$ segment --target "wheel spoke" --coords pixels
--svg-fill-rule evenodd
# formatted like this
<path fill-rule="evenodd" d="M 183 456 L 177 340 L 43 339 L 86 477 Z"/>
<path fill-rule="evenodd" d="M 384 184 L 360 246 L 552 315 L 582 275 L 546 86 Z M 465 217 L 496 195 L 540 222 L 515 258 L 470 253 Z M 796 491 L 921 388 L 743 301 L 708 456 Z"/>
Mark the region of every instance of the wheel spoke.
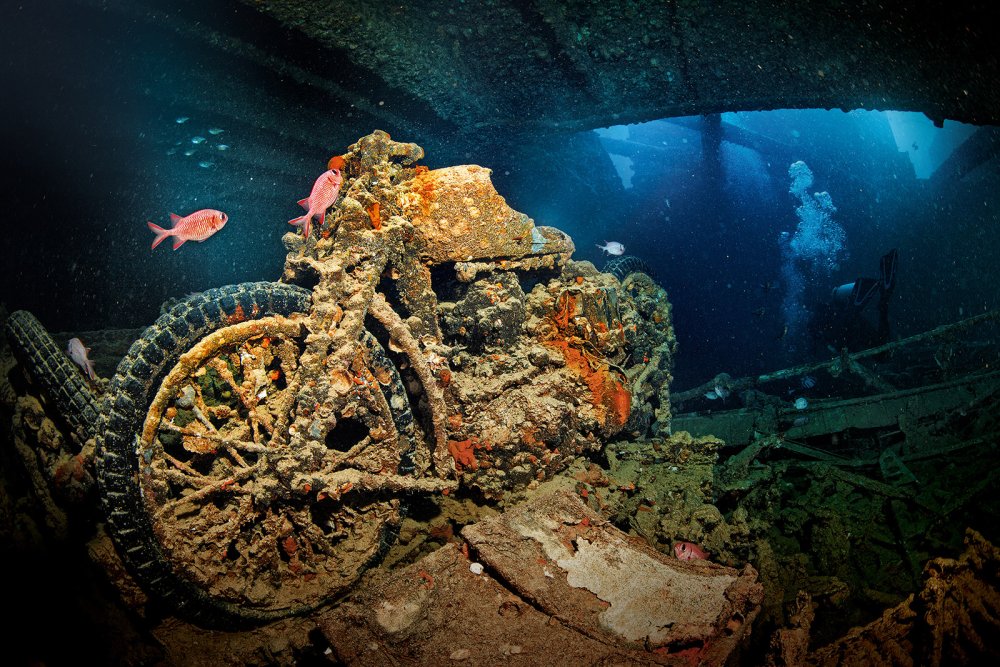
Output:
<path fill-rule="evenodd" d="M 269 447 L 255 443 L 248 442 L 241 439 L 225 437 L 216 433 L 193 432 L 182 427 L 178 427 L 165 422 L 160 426 L 161 430 L 181 434 L 179 435 L 195 437 L 216 442 L 226 447 L 235 450 L 248 452 L 256 454 L 261 454 L 270 451 Z"/>
<path fill-rule="evenodd" d="M 158 518 L 163 518 L 178 511 L 180 507 L 188 504 L 192 505 L 212 494 L 218 492 L 238 493 L 242 491 L 239 484 L 251 476 L 259 467 L 255 466 L 240 471 L 231 477 L 215 480 L 188 494 L 181 496 L 162 505 L 158 512 Z"/>

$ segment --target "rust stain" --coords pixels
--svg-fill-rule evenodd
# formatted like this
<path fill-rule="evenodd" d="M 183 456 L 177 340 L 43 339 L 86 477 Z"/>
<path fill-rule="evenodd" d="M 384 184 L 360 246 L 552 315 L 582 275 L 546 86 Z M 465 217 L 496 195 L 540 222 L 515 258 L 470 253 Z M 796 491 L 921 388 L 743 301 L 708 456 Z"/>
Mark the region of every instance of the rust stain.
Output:
<path fill-rule="evenodd" d="M 455 461 L 457 470 L 461 472 L 463 468 L 468 468 L 475 471 L 478 467 L 478 463 L 475 457 L 474 451 L 477 444 L 474 437 L 464 440 L 448 440 L 448 446 L 449 452 Z"/>
<path fill-rule="evenodd" d="M 576 309 L 576 296 L 568 292 L 563 292 L 557 299 L 556 308 L 556 312 L 553 318 L 560 331 L 565 331 L 568 327 L 570 319 L 575 315 Z"/>
<path fill-rule="evenodd" d="M 230 315 L 225 318 L 228 324 L 236 324 L 247 320 L 247 317 L 241 305 L 238 304 L 234 312 Z"/>

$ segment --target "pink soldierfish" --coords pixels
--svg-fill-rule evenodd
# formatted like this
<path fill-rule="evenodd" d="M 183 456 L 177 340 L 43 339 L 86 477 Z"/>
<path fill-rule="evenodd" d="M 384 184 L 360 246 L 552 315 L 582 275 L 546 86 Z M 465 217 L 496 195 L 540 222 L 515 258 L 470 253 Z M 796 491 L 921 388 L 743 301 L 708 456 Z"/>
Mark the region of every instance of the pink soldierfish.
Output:
<path fill-rule="evenodd" d="M 90 348 L 86 348 L 79 338 L 73 338 L 68 341 L 67 353 L 71 360 L 81 367 L 88 378 L 92 381 L 96 380 L 97 378 L 93 363 L 88 356 Z"/>
<path fill-rule="evenodd" d="M 203 209 L 182 217 L 170 212 L 170 217 L 173 224 L 172 229 L 165 229 L 151 222 L 147 222 L 148 228 L 157 234 L 151 246 L 154 250 L 164 239 L 170 236 L 174 236 L 173 247 L 174 251 L 189 240 L 198 241 L 204 241 L 222 228 L 228 220 L 227 214 L 217 210 L 209 209 Z"/>
<path fill-rule="evenodd" d="M 595 245 L 609 255 L 619 256 L 624 254 L 625 250 L 624 245 L 619 242 L 613 241 L 605 241 L 605 245 Z"/>
<path fill-rule="evenodd" d="M 327 211 L 337 200 L 343 180 L 340 169 L 334 168 L 323 173 L 316 179 L 309 197 L 298 201 L 299 205 L 308 211 L 305 215 L 290 220 L 289 224 L 303 227 L 305 237 L 309 237 L 313 220 L 319 215 L 320 222 Z"/>
<path fill-rule="evenodd" d="M 674 545 L 674 551 L 677 558 L 681 560 L 703 560 L 708 558 L 708 554 L 696 545 L 690 542 L 681 541 Z"/>

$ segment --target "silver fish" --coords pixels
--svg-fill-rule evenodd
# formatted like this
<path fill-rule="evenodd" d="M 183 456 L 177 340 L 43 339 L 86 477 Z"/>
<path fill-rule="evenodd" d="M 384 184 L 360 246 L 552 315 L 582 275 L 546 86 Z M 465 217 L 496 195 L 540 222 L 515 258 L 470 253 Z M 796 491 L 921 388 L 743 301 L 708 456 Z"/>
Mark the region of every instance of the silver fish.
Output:
<path fill-rule="evenodd" d="M 622 243 L 615 241 L 605 241 L 605 245 L 595 245 L 609 255 L 619 256 L 625 253 L 625 247 Z"/>
<path fill-rule="evenodd" d="M 90 348 L 86 348 L 79 338 L 73 338 L 68 341 L 67 353 L 74 363 L 81 367 L 90 380 L 95 380 L 97 376 L 93 364 L 88 355 Z"/>

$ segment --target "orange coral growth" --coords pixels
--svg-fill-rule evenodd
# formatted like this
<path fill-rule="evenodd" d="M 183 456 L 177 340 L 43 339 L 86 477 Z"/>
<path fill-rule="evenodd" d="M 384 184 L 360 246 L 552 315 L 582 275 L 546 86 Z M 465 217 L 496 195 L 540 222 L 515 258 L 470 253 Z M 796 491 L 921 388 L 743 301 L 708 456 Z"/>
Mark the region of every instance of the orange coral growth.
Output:
<path fill-rule="evenodd" d="M 269 372 L 268 376 L 271 381 L 276 381 L 280 378 L 281 374 L 279 370 L 276 369 Z"/>
<path fill-rule="evenodd" d="M 332 156 L 328 162 L 328 169 L 333 170 L 333 169 L 342 170 L 346 164 L 345 159 L 341 156 Z"/>
<path fill-rule="evenodd" d="M 592 403 L 598 411 L 598 418 L 604 426 L 620 427 L 624 425 L 630 413 L 631 395 L 622 383 L 613 376 L 605 363 L 599 363 L 595 369 L 591 364 L 591 360 L 586 357 L 582 350 L 571 346 L 567 340 L 548 341 L 546 345 L 558 349 L 564 357 L 568 368 L 579 374 L 587 385 L 592 395 Z"/>
<path fill-rule="evenodd" d="M 441 369 L 439 376 L 439 380 L 442 387 L 446 387 L 450 384 L 451 378 L 451 374 L 450 370 L 446 369 Z"/>
<path fill-rule="evenodd" d="M 450 453 L 455 461 L 457 469 L 460 473 L 463 467 L 467 467 L 472 470 L 476 470 L 479 467 L 474 454 L 475 444 L 474 439 L 470 438 L 462 441 L 448 440 L 448 448 Z"/>
<path fill-rule="evenodd" d="M 428 167 L 424 165 L 416 165 L 415 168 L 415 175 L 418 175 L 426 173 L 429 171 Z"/>
<path fill-rule="evenodd" d="M 376 200 L 367 210 L 370 219 L 373 227 L 376 230 L 380 230 L 382 225 L 380 214 L 380 203 Z"/>
<path fill-rule="evenodd" d="M 284 550 L 289 556 L 293 556 L 296 552 L 298 548 L 297 542 L 293 536 L 289 535 L 282 541 L 282 546 Z"/>

